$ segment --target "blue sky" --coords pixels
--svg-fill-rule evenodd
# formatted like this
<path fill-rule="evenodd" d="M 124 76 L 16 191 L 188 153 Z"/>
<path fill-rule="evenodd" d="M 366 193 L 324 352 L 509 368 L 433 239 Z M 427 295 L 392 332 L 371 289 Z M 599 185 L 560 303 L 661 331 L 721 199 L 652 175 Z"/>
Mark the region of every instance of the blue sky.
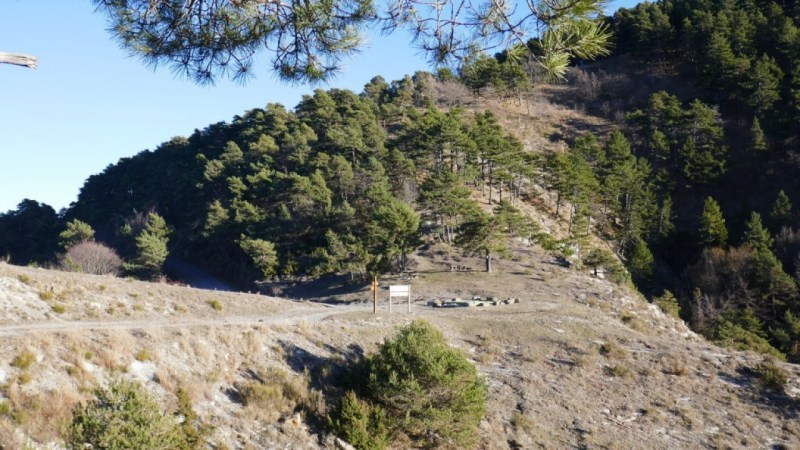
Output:
<path fill-rule="evenodd" d="M 108 35 L 104 16 L 95 13 L 90 1 L 38 0 L 0 0 L 0 51 L 31 54 L 39 57 L 39 68 L 35 70 L 0 64 L 0 213 L 14 209 L 21 200 L 28 198 L 49 204 L 57 210 L 74 202 L 85 179 L 120 159 L 157 146 L 174 136 L 188 136 L 195 129 L 229 119 L 248 110 L 276 101 L 291 109 L 313 87 L 281 85 L 269 72 L 266 64 L 256 70 L 256 78 L 244 86 L 223 80 L 212 86 L 199 86 L 177 77 L 165 66 L 153 71 L 136 58 L 128 57 Z M 396 33 L 390 37 L 374 36 L 365 51 L 345 61 L 344 69 L 338 78 L 322 88 L 347 88 L 358 92 L 376 74 L 390 80 L 400 79 L 405 74 L 428 69 L 423 56 L 410 46 L 407 35 Z"/>

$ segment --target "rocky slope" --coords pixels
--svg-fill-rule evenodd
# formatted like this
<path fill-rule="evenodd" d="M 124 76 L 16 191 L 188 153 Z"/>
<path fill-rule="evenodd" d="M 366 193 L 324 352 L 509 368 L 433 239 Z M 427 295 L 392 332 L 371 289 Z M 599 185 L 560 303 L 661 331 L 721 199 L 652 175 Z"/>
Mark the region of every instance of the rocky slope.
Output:
<path fill-rule="evenodd" d="M 398 327 L 420 317 L 430 321 L 473 360 L 490 387 L 488 413 L 481 425 L 481 448 L 722 448 L 777 446 L 792 447 L 800 444 L 800 369 L 778 362 L 789 375 L 784 393 L 763 388 L 754 369 L 765 359 L 760 355 L 727 351 L 708 343 L 628 290 L 580 271 L 559 266 L 549 256 L 533 248 L 519 248 L 515 260 L 498 263 L 495 274 L 449 271 L 450 256 L 434 251 L 418 257 L 417 275 L 411 280 L 384 280 L 384 284 L 411 283 L 414 302 L 409 315 L 404 305 L 389 313 L 383 298 L 377 315 L 367 301 L 327 305 L 254 295 L 217 292 L 127 280 L 0 265 L 0 393 L 0 448 L 57 448 L 74 405 L 91 397 L 91 388 L 119 376 L 140 379 L 169 411 L 175 408 L 177 388 L 187 390 L 203 422 L 214 426 L 208 440 L 210 448 L 335 448 L 335 441 L 320 424 L 330 401 L 328 386 L 344 360 L 371 350 Z M 475 296 L 520 297 L 519 304 L 466 308 L 433 308 L 425 305 L 428 300 Z M 267 371 L 280 400 L 267 403 L 243 402 L 242 391 Z M 366 301 L 370 292 L 360 289 L 341 298 Z M 460 265 L 480 267 L 480 260 L 460 259 Z"/>

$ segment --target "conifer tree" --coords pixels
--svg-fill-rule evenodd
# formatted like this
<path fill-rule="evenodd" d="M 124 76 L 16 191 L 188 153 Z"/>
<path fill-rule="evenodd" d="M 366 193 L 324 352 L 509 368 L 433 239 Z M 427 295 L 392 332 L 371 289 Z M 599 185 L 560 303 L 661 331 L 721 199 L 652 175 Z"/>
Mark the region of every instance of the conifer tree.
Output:
<path fill-rule="evenodd" d="M 652 280 L 654 265 L 654 257 L 643 238 L 637 237 L 631 241 L 630 248 L 626 253 L 629 255 L 626 262 L 628 268 L 635 283 L 639 286 L 648 286 Z"/>
<path fill-rule="evenodd" d="M 760 214 L 756 212 L 752 212 L 749 219 L 745 225 L 746 229 L 744 235 L 744 243 L 750 246 L 755 252 L 771 252 L 771 249 L 774 242 L 767 229 L 763 226 Z"/>
<path fill-rule="evenodd" d="M 672 201 L 671 197 L 668 196 L 663 199 L 661 206 L 658 213 L 658 220 L 656 232 L 656 236 L 660 239 L 664 239 L 671 235 L 675 231 L 675 226 L 673 222 Z"/>
<path fill-rule="evenodd" d="M 728 233 L 723 215 L 718 203 L 712 197 L 708 197 L 705 201 L 700 221 L 700 227 L 699 232 L 701 242 L 707 247 L 724 247 L 727 243 L 728 237 Z"/>
<path fill-rule="evenodd" d="M 261 239 L 253 239 L 243 235 L 239 239 L 239 244 L 244 251 L 253 261 L 255 265 L 260 271 L 264 278 L 271 277 L 277 273 L 278 261 L 278 256 L 274 243 Z"/>
<path fill-rule="evenodd" d="M 783 190 L 780 190 L 771 208 L 770 217 L 777 225 L 784 225 L 788 223 L 792 216 L 792 205 L 790 200 Z"/>
<path fill-rule="evenodd" d="M 782 71 L 774 59 L 763 53 L 755 62 L 750 71 L 747 72 L 747 77 L 744 83 L 749 93 L 748 103 L 759 116 L 764 117 L 770 112 L 773 106 L 780 98 L 780 82 L 784 75 Z"/>
<path fill-rule="evenodd" d="M 164 219 L 155 212 L 151 212 L 148 217 L 145 227 L 135 239 L 137 253 L 132 264 L 126 264 L 124 267 L 128 270 L 140 273 L 145 277 L 150 278 L 154 278 L 161 274 L 162 267 L 168 255 L 168 251 L 167 247 L 170 231 Z"/>
<path fill-rule="evenodd" d="M 64 250 L 80 243 L 92 240 L 94 236 L 94 230 L 89 224 L 77 219 L 75 219 L 67 223 L 66 229 L 59 234 L 59 244 Z"/>
<path fill-rule="evenodd" d="M 760 125 L 759 117 L 754 117 L 752 125 L 750 129 L 750 133 L 751 139 L 750 146 L 753 151 L 758 152 L 762 152 L 768 149 L 768 145 L 763 131 Z"/>

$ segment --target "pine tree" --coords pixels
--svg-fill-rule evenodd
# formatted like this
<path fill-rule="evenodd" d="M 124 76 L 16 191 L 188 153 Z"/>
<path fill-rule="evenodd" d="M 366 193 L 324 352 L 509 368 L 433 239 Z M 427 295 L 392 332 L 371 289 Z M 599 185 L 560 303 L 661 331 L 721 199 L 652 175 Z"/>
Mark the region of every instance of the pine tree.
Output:
<path fill-rule="evenodd" d="M 792 205 L 788 197 L 782 189 L 778 194 L 775 201 L 772 206 L 770 213 L 770 218 L 778 225 L 786 225 L 790 220 L 792 216 Z"/>
<path fill-rule="evenodd" d="M 722 213 L 718 203 L 712 197 L 708 197 L 705 201 L 703 211 L 701 216 L 699 233 L 701 242 L 707 247 L 717 246 L 722 248 L 726 245 L 728 238 L 728 233 Z"/>
<path fill-rule="evenodd" d="M 459 234 L 456 240 L 456 244 L 464 248 L 467 252 L 481 255 L 485 260 L 486 273 L 492 273 L 492 260 L 495 255 L 508 255 L 508 250 L 504 242 L 505 235 L 503 233 L 499 222 L 496 217 L 479 211 L 478 210 L 474 216 L 462 224 L 459 230 Z"/>
<path fill-rule="evenodd" d="M 629 255 L 627 259 L 626 264 L 630 272 L 634 282 L 639 286 L 649 287 L 652 278 L 654 267 L 654 258 L 652 253 L 644 240 L 637 236 L 630 245 L 630 249 L 626 253 Z"/>
<path fill-rule="evenodd" d="M 671 197 L 668 196 L 663 199 L 661 207 L 658 213 L 658 222 L 656 232 L 657 239 L 666 239 L 674 232 L 675 226 L 672 220 L 673 218 L 672 205 L 673 205 Z"/>
<path fill-rule="evenodd" d="M 77 219 L 75 219 L 67 223 L 66 229 L 59 234 L 59 244 L 64 250 L 80 243 L 92 240 L 94 236 L 94 230 L 89 224 Z"/>
<path fill-rule="evenodd" d="M 239 241 L 240 247 L 252 260 L 257 269 L 259 270 L 264 278 L 268 278 L 277 274 L 278 260 L 278 255 L 276 251 L 275 246 L 272 242 L 260 239 L 252 239 L 242 234 Z"/>
<path fill-rule="evenodd" d="M 750 218 L 745 225 L 746 226 L 746 230 L 744 234 L 744 243 L 750 246 L 755 252 L 771 252 L 771 249 L 774 242 L 767 229 L 763 226 L 760 214 L 756 212 L 752 212 Z"/>
<path fill-rule="evenodd" d="M 747 72 L 747 77 L 744 83 L 749 93 L 748 102 L 749 104 L 759 116 L 764 117 L 771 112 L 773 106 L 780 98 L 780 84 L 784 74 L 774 59 L 763 53 L 755 62 L 751 70 Z"/>
<path fill-rule="evenodd" d="M 753 151 L 757 152 L 761 152 L 767 150 L 768 146 L 765 136 L 761 127 L 758 117 L 754 117 L 752 125 L 750 129 L 750 134 L 751 138 L 750 147 Z"/>
<path fill-rule="evenodd" d="M 154 278 L 161 274 L 162 267 L 168 255 L 168 251 L 167 247 L 170 231 L 164 219 L 155 212 L 151 212 L 148 216 L 147 222 L 144 229 L 135 239 L 137 254 L 132 263 L 124 266 L 127 270 L 140 273 L 143 277 Z"/>

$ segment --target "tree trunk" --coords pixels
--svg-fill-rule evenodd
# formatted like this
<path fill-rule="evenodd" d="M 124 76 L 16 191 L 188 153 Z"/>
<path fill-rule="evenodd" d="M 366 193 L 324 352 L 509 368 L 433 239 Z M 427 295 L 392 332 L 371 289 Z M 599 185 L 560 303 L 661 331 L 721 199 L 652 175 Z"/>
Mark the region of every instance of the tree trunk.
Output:
<path fill-rule="evenodd" d="M 487 252 L 485 257 L 486 263 L 486 272 L 491 274 L 492 270 L 491 257 L 491 253 L 489 252 Z"/>
<path fill-rule="evenodd" d="M 499 201 L 502 202 L 503 200 L 503 191 L 504 183 L 502 179 L 499 182 L 498 193 L 499 191 Z"/>
<path fill-rule="evenodd" d="M 485 195 L 485 160 L 481 158 L 481 195 Z"/>
<path fill-rule="evenodd" d="M 493 161 L 489 161 L 489 195 L 488 193 L 489 199 L 489 203 L 491 206 L 493 194 L 493 173 L 494 163 Z"/>
<path fill-rule="evenodd" d="M 37 58 L 29 55 L 0 52 L 0 64 L 9 64 L 21 66 L 36 69 L 38 62 Z"/>

